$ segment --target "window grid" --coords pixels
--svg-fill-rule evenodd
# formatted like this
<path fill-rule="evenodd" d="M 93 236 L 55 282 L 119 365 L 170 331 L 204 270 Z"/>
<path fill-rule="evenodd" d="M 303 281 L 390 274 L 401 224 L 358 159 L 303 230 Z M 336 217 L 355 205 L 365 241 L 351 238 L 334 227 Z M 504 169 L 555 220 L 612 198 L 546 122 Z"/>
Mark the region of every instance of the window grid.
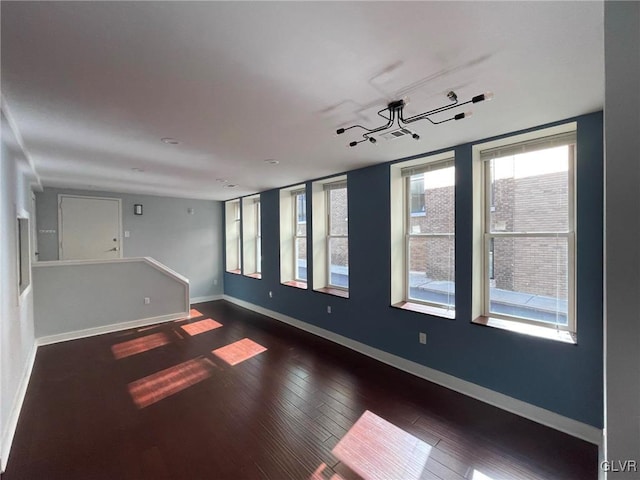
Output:
<path fill-rule="evenodd" d="M 256 232 L 256 272 L 261 274 L 261 263 L 262 259 L 261 254 L 261 237 L 262 239 L 261 230 L 261 204 L 260 200 L 256 200 L 255 205 L 255 210 Z"/>
<path fill-rule="evenodd" d="M 332 263 L 332 244 L 334 239 L 339 240 L 346 240 L 348 245 L 348 234 L 337 234 L 333 233 L 332 216 L 333 209 L 331 200 L 333 192 L 341 190 L 347 191 L 347 187 L 343 187 L 341 188 L 332 189 L 330 188 L 325 190 L 325 194 L 327 209 L 327 237 L 326 246 L 327 250 L 326 254 L 327 284 L 329 287 L 347 291 L 349 288 L 342 285 L 338 285 L 332 282 L 332 269 L 331 271 Z M 348 246 L 347 248 L 347 259 L 348 257 Z M 347 261 L 347 268 L 348 266 L 348 259 Z"/>
<path fill-rule="evenodd" d="M 515 321 L 531 325 L 542 326 L 576 333 L 575 308 L 575 218 L 574 212 L 575 204 L 575 177 L 574 173 L 576 153 L 575 139 L 570 143 L 565 143 L 568 147 L 568 169 L 567 173 L 568 183 L 567 201 L 568 221 L 568 227 L 566 231 L 520 232 L 502 232 L 492 231 L 491 224 L 491 215 L 496 209 L 495 173 L 491 166 L 491 159 L 483 159 L 484 197 L 483 222 L 484 227 L 483 242 L 484 271 L 483 278 L 483 316 Z M 558 307 L 556 307 L 556 322 L 552 323 L 542 320 L 538 320 L 516 315 L 501 314 L 491 310 L 491 297 L 492 281 L 495 282 L 496 265 L 495 244 L 498 239 L 526 239 L 545 238 L 553 240 L 566 239 L 567 247 L 567 325 L 559 323 Z"/>
<path fill-rule="evenodd" d="M 428 206 L 422 201 L 422 212 L 418 213 L 415 208 L 417 204 L 416 195 L 416 184 L 419 176 L 423 181 L 425 172 L 448 168 L 453 168 L 453 160 L 437 161 L 425 168 L 415 167 L 418 171 L 423 170 L 423 172 L 405 176 L 404 183 L 405 219 L 404 217 L 405 233 L 405 293 L 404 298 L 406 302 L 423 304 L 445 309 L 448 311 L 455 311 L 455 293 L 448 289 L 446 295 L 446 301 L 431 301 L 413 297 L 411 294 L 411 246 L 412 240 L 432 239 L 453 239 L 453 245 L 450 250 L 448 258 L 449 261 L 447 267 L 449 270 L 453 270 L 452 260 L 455 261 L 455 232 L 412 232 L 412 217 L 421 216 L 428 216 L 427 212 Z M 455 202 L 454 198 L 451 207 L 455 210 Z M 450 281 L 455 283 L 455 277 L 451 277 Z"/>
<path fill-rule="evenodd" d="M 302 267 L 298 259 L 304 258 L 306 267 L 306 253 L 307 248 L 306 227 L 306 191 L 292 193 L 294 204 L 294 234 L 293 238 L 294 244 L 293 272 L 294 272 L 294 281 L 307 282 L 306 268 L 303 276 L 302 272 Z"/>
<path fill-rule="evenodd" d="M 238 270 L 242 272 L 242 254 L 241 217 L 241 212 L 240 203 L 239 201 L 236 203 L 234 203 L 234 219 L 236 227 L 237 237 L 237 260 Z"/>

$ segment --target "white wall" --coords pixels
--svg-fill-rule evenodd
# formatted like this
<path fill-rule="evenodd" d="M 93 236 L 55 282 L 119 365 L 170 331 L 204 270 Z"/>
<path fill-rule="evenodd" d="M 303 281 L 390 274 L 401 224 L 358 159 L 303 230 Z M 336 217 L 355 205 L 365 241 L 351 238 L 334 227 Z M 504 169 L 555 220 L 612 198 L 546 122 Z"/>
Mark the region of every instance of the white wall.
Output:
<path fill-rule="evenodd" d="M 22 301 L 18 303 L 17 249 L 16 242 L 17 211 L 30 211 L 30 174 L 28 165 L 5 116 L 4 107 L 2 113 L 2 125 L 0 183 L 0 368 L 0 451 L 2 470 L 5 467 L 10 446 L 22 401 L 22 398 L 35 351 L 34 334 L 32 288 L 23 293 Z"/>
<path fill-rule="evenodd" d="M 638 471 L 608 473 L 608 479 L 640 478 L 640 187 L 640 3 L 606 1 L 604 5 L 605 19 L 605 238 L 606 245 L 605 279 L 605 459 L 614 462 L 632 460 L 638 462 Z M 616 470 L 622 470 L 621 464 L 613 463 Z"/>
<path fill-rule="evenodd" d="M 214 297 L 223 293 L 222 276 L 222 252 L 223 246 L 222 203 L 216 201 L 187 199 L 96 191 L 45 188 L 42 192 L 36 193 L 37 211 L 39 260 L 44 261 L 58 260 L 58 194 L 67 194 L 118 198 L 122 199 L 122 213 L 123 229 L 131 234 L 122 240 L 123 257 L 152 257 L 190 280 L 191 298 L 200 299 Z M 133 214 L 134 204 L 143 204 L 143 216 L 138 216 Z"/>
<path fill-rule="evenodd" d="M 189 312 L 188 284 L 162 272 L 141 259 L 123 259 L 104 262 L 39 262 L 33 269 L 35 332 L 40 343 L 46 337 L 62 335 L 61 340 L 121 329 L 143 320 L 145 324 L 183 317 Z M 151 299 L 149 304 L 144 303 L 145 297 Z"/>

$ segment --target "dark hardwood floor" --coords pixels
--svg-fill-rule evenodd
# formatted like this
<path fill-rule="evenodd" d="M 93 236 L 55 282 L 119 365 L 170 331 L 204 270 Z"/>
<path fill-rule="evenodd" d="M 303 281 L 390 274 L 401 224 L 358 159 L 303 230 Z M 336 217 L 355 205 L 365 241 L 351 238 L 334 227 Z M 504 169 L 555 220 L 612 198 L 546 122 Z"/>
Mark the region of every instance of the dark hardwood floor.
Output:
<path fill-rule="evenodd" d="M 199 304 L 191 319 L 46 346 L 39 350 L 3 480 L 106 479 L 293 479 L 302 480 L 376 478 L 390 480 L 408 478 L 452 480 L 597 479 L 597 447 L 404 373 L 335 344 L 228 303 L 221 301 Z"/>

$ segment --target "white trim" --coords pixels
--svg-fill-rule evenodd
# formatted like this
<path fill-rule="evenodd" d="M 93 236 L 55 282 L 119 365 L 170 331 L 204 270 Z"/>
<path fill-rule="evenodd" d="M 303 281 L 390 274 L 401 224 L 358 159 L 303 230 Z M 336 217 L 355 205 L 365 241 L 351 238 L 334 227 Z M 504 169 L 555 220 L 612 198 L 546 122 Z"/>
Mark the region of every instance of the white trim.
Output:
<path fill-rule="evenodd" d="M 141 327 L 150 325 L 163 323 L 187 317 L 190 312 L 186 311 L 165 315 L 124 322 L 97 327 L 41 337 L 37 338 L 36 342 L 38 346 L 42 346 L 99 335 L 125 330 L 132 328 Z"/>
<path fill-rule="evenodd" d="M 62 219 L 62 199 L 66 197 L 69 198 L 86 199 L 103 200 L 116 201 L 118 204 L 118 249 L 119 259 L 123 258 L 124 254 L 123 227 L 122 199 L 117 197 L 104 197 L 81 195 L 65 194 L 59 193 L 57 197 L 58 233 L 58 259 L 62 258 L 62 244 L 63 240 Z"/>
<path fill-rule="evenodd" d="M 216 295 L 205 296 L 197 297 L 193 297 L 189 300 L 191 304 L 195 304 L 213 301 L 220 300 L 224 299 L 222 294 L 218 294 Z"/>
<path fill-rule="evenodd" d="M 163 264 L 151 257 L 127 257 L 129 258 L 109 259 L 72 260 L 40 261 L 33 265 L 33 267 L 45 267 L 68 266 L 101 264 L 116 263 L 124 263 L 143 262 L 182 283 L 189 286 L 189 279 L 167 267 Z"/>
<path fill-rule="evenodd" d="M 141 262 L 145 263 L 158 271 L 184 285 L 185 289 L 185 310 L 188 311 L 190 303 L 189 292 L 189 280 L 185 277 L 169 268 L 151 257 L 128 257 L 130 258 L 107 259 L 73 260 L 41 261 L 32 264 L 32 267 L 48 267 L 67 266 L 90 265 L 104 264 L 125 263 Z"/>
<path fill-rule="evenodd" d="M 228 295 L 224 295 L 225 300 L 240 306 L 283 322 L 346 347 L 401 370 L 486 403 L 589 442 L 600 446 L 602 442 L 602 430 L 592 426 L 503 394 L 403 358 L 378 349 L 274 311 L 253 304 Z"/>
<path fill-rule="evenodd" d="M 8 419 L 4 430 L 2 434 L 0 446 L 0 472 L 4 472 L 6 468 L 13 440 L 16 430 L 20 414 L 35 361 L 37 349 L 37 344 L 35 341 L 27 359 L 26 365 L 17 390 L 14 399 Z"/>

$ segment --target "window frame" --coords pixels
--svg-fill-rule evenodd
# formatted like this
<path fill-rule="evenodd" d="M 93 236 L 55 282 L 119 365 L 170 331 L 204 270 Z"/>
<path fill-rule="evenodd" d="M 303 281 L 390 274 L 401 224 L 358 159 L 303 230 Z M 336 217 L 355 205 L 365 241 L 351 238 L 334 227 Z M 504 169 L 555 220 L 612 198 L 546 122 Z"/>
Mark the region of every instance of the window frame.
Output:
<path fill-rule="evenodd" d="M 333 190 L 344 189 L 347 196 L 348 197 L 348 187 L 346 179 L 335 182 L 327 183 L 324 184 L 325 194 L 326 216 L 326 266 L 326 287 L 343 291 L 348 292 L 349 288 L 331 283 L 331 239 L 346 239 L 348 244 L 348 240 L 349 236 L 348 231 L 348 212 L 347 215 L 347 235 L 332 235 L 331 222 L 331 191 Z M 347 213 L 348 211 L 348 199 L 347 200 Z M 346 278 L 349 278 L 348 273 Z M 347 259 L 349 254 L 347 252 Z"/>
<path fill-rule="evenodd" d="M 242 228 L 242 275 L 256 279 L 261 279 L 261 268 L 259 226 L 260 198 L 260 194 L 245 197 L 241 198 L 242 210 L 241 222 Z"/>
<path fill-rule="evenodd" d="M 225 272 L 233 274 L 242 274 L 242 224 L 241 199 L 233 199 L 225 202 L 225 221 L 226 225 L 225 232 Z M 234 252 L 229 249 L 231 242 L 235 243 Z M 229 257 L 231 253 L 232 258 Z M 237 268 L 232 268 L 234 266 Z"/>
<path fill-rule="evenodd" d="M 293 280 L 296 282 L 308 283 L 308 278 L 304 279 L 298 277 L 298 239 L 305 239 L 305 249 L 307 253 L 309 245 L 306 228 L 307 222 L 307 200 L 306 189 L 301 190 L 294 190 L 291 192 L 293 217 L 293 238 Z M 304 234 L 298 234 L 298 225 L 305 225 Z M 304 212 L 304 221 L 300 221 L 300 208 L 302 208 Z M 304 202 L 300 206 L 299 201 L 299 196 L 304 196 Z M 307 255 L 307 264 L 308 266 L 308 253 Z M 307 269 L 307 278 L 308 276 L 308 267 Z"/>
<path fill-rule="evenodd" d="M 495 194 L 492 183 L 494 175 L 490 166 L 490 160 L 480 158 L 481 178 L 482 183 L 481 196 L 482 201 L 481 222 L 482 275 L 481 280 L 481 315 L 485 318 L 517 323 L 552 330 L 566 332 L 575 336 L 577 332 L 576 305 L 576 182 L 577 138 L 571 142 L 563 144 L 569 146 L 567 177 L 568 220 L 566 232 L 555 231 L 539 232 L 491 232 L 491 213 L 495 211 Z M 491 243 L 497 238 L 566 238 L 567 244 L 567 325 L 494 312 L 492 312 L 490 303 L 491 295 L 490 260 L 495 261 L 495 253 L 492 260 L 490 255 Z M 545 138 L 557 135 L 572 134 L 577 137 L 576 126 L 572 123 L 560 128 L 557 133 L 555 128 L 542 130 L 528 134 L 505 138 L 500 141 L 473 147 L 477 150 L 479 158 L 486 151 L 495 148 L 507 148 L 538 141 L 543 142 Z M 552 144 L 539 150 L 561 146 L 561 144 Z"/>
<path fill-rule="evenodd" d="M 256 246 L 255 244 L 256 252 L 256 273 L 262 275 L 262 246 L 261 211 L 261 200 L 262 199 L 258 198 L 254 206 L 255 210 L 256 232 Z"/>
<path fill-rule="evenodd" d="M 454 167 L 453 202 L 453 217 L 454 215 L 453 233 L 411 233 L 411 219 L 416 217 L 427 216 L 427 206 L 425 202 L 424 214 L 420 215 L 412 212 L 413 199 L 412 186 L 412 179 L 416 174 L 403 176 L 403 197 L 404 201 L 403 205 L 404 213 L 403 223 L 404 245 L 404 302 L 412 304 L 424 305 L 424 306 L 441 310 L 455 316 L 456 305 L 454 292 L 454 300 L 452 304 L 448 304 L 428 301 L 410 297 L 410 244 L 412 238 L 453 238 L 454 244 L 453 250 L 454 264 L 454 276 L 453 278 L 454 288 L 456 283 L 455 276 L 455 246 L 456 242 L 455 223 L 456 212 L 455 191 L 456 187 L 455 180 L 455 157 L 451 157 L 424 162 L 411 167 L 412 169 L 425 169 L 422 175 L 430 171 Z"/>

